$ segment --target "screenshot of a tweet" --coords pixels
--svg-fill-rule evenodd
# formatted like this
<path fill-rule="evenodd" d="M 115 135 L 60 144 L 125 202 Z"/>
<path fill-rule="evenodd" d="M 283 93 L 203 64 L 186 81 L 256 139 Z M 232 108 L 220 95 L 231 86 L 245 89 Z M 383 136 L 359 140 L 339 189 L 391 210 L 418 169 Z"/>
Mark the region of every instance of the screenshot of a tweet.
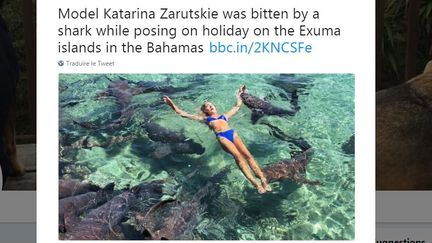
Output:
<path fill-rule="evenodd" d="M 30 1 L 20 1 L 0 0 L 0 7 L 0 242 L 20 243 L 36 242 L 36 76 L 35 53 L 36 49 L 35 38 L 35 4 Z"/>
<path fill-rule="evenodd" d="M 274 1 L 270 2 L 210 1 L 67 1 L 38 1 L 38 54 L 38 159 L 44 162 L 38 163 L 38 240 L 42 242 L 61 242 L 68 240 L 279 240 L 307 241 L 318 240 L 368 242 L 375 240 L 374 92 L 374 1 Z"/>
<path fill-rule="evenodd" d="M 377 42 L 376 97 L 376 193 L 377 242 L 431 242 L 432 236 L 432 211 L 429 207 L 432 203 L 432 154 L 431 150 L 432 142 L 431 136 L 432 128 L 432 56 L 431 37 L 432 1 L 377 1 L 376 10 L 376 38 Z"/>

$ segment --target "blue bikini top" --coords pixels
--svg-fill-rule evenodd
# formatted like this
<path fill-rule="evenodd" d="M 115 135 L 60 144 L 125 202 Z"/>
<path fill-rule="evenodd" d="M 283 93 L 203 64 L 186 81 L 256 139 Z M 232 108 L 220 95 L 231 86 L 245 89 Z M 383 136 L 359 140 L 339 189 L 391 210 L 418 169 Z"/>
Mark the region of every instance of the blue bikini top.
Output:
<path fill-rule="evenodd" d="M 212 121 L 216 120 L 220 120 L 221 119 L 227 121 L 229 120 L 227 119 L 223 114 L 221 115 L 220 116 L 216 118 L 208 116 L 206 119 L 206 122 L 209 123 Z"/>

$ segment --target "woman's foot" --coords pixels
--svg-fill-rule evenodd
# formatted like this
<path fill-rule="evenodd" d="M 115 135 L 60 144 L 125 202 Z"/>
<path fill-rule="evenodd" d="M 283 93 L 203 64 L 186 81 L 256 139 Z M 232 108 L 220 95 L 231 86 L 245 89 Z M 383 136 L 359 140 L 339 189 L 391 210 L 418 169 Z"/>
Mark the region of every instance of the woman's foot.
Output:
<path fill-rule="evenodd" d="M 258 189 L 258 193 L 261 194 L 265 193 L 266 191 L 266 189 L 261 185 L 257 185 L 256 188 Z"/>
<path fill-rule="evenodd" d="M 272 189 L 268 183 L 266 179 L 261 179 L 262 185 L 262 187 L 266 190 L 264 191 L 271 192 L 272 190 Z"/>

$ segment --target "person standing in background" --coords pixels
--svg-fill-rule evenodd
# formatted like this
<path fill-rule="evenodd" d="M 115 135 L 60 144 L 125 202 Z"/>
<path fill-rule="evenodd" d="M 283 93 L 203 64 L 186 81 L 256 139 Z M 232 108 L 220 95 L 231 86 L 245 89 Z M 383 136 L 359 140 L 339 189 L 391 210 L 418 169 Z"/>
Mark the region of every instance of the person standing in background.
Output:
<path fill-rule="evenodd" d="M 8 175 L 24 173 L 24 168 L 16 159 L 16 152 L 14 130 L 14 109 L 16 101 L 16 85 L 19 75 L 19 67 L 17 58 L 12 43 L 10 35 L 5 22 L 0 13 L 0 93 L 0 165 L 2 173 L 2 179 L 3 185 Z M 4 1 L 0 0 L 0 10 Z"/>

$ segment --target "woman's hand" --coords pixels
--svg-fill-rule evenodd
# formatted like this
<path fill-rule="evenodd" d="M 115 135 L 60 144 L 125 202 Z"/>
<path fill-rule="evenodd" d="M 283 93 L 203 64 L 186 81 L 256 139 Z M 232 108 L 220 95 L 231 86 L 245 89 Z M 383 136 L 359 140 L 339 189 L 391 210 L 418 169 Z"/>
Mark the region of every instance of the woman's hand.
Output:
<path fill-rule="evenodd" d="M 245 87 L 246 89 L 245 85 L 241 85 L 239 89 L 236 94 L 237 102 L 237 106 L 240 106 L 242 104 L 241 95 L 241 94 L 245 92 Z"/>
<path fill-rule="evenodd" d="M 183 117 L 198 121 L 202 122 L 204 121 L 204 117 L 202 116 L 193 115 L 189 114 L 186 112 L 182 110 L 174 104 L 174 102 L 167 96 L 163 96 L 163 101 L 167 104 L 178 114 Z"/>
<path fill-rule="evenodd" d="M 243 102 L 242 103 L 241 95 L 244 91 L 245 90 L 245 86 L 243 85 L 241 85 L 236 94 L 236 105 L 229 111 L 225 113 L 226 117 L 229 119 L 236 113 L 238 112 Z"/>
<path fill-rule="evenodd" d="M 164 96 L 162 97 L 164 102 L 168 105 L 177 113 L 179 113 L 179 109 L 175 106 L 174 102 L 167 96 Z"/>
<path fill-rule="evenodd" d="M 171 106 L 172 106 L 173 102 L 168 96 L 163 96 L 163 101 L 167 104 Z"/>

